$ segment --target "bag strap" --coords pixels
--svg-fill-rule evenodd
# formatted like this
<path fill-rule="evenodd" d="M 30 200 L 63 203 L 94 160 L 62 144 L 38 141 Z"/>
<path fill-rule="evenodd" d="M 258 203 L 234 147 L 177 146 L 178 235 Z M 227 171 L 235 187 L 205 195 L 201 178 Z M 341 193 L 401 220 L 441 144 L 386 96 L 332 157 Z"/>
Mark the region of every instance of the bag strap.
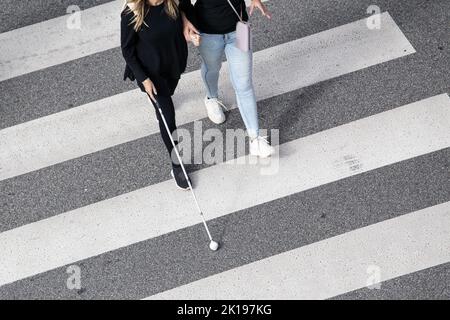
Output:
<path fill-rule="evenodd" d="M 233 5 L 230 0 L 227 0 L 229 4 L 238 17 L 241 22 L 244 22 L 242 18 L 242 3 L 241 6 L 241 14 L 240 16 L 236 9 Z"/>

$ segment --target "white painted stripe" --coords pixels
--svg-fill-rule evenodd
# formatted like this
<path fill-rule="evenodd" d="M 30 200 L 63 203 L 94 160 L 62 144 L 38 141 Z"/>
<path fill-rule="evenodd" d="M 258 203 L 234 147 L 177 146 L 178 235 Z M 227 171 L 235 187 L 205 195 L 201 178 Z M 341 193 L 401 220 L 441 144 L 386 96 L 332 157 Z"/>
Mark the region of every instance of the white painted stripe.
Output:
<path fill-rule="evenodd" d="M 450 98 L 446 93 L 417 102 L 289 142 L 280 147 L 279 170 L 272 175 L 260 175 L 261 166 L 251 165 L 248 159 L 239 159 L 248 164 L 234 165 L 224 163 L 192 173 L 198 198 L 204 211 L 209 218 L 214 218 L 280 198 L 357 174 L 448 147 L 450 146 Z M 189 193 L 179 192 L 171 180 L 164 182 L 1 233 L 0 238 L 0 285 L 8 283 L 55 268 L 200 223 Z"/>
<path fill-rule="evenodd" d="M 431 267 L 450 261 L 450 202 L 441 204 L 362 228 L 239 267 L 153 296 L 147 299 L 286 299 L 325 299 Z"/>
<path fill-rule="evenodd" d="M 149 105 L 144 95 L 138 89 L 81 106 L 5 129 L 0 131 L 0 180 L 23 174 L 150 135 L 159 131 L 158 125 L 154 120 L 154 111 Z M 376 31 L 369 30 L 366 26 L 365 19 L 255 53 L 254 75 L 257 99 L 261 100 L 387 61 L 413 53 L 414 49 L 388 14 L 384 13 L 382 17 L 383 29 Z M 199 71 L 194 71 L 183 76 L 175 96 L 178 125 L 207 117 L 203 104 L 204 90 Z M 219 83 L 225 102 L 231 105 L 234 101 L 234 94 L 225 71 Z"/>
<path fill-rule="evenodd" d="M 120 46 L 120 14 L 125 0 L 116 0 L 81 11 L 73 15 L 63 16 L 0 34 L 0 81 L 6 80 L 15 77 L 70 61 Z M 79 15 L 79 28 L 74 28 Z"/>

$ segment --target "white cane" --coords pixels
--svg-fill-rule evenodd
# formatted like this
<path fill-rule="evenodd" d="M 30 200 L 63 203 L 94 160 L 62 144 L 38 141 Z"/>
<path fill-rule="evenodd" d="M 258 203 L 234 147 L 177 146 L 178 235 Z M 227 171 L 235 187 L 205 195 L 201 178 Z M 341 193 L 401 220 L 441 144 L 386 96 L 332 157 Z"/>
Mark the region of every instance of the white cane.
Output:
<path fill-rule="evenodd" d="M 190 181 L 179 153 L 174 141 L 171 133 L 163 113 L 160 105 L 157 101 L 153 101 L 147 94 L 147 96 L 150 102 L 156 106 L 160 114 L 164 124 L 166 131 L 169 136 L 175 152 L 187 182 L 190 190 L 195 202 L 198 211 L 201 217 L 204 226 L 210 241 L 210 245 L 209 246 L 211 250 L 215 251 L 219 248 L 219 244 L 215 241 L 213 239 L 210 232 L 203 213 L 200 207 L 198 202 L 194 191 Z"/>

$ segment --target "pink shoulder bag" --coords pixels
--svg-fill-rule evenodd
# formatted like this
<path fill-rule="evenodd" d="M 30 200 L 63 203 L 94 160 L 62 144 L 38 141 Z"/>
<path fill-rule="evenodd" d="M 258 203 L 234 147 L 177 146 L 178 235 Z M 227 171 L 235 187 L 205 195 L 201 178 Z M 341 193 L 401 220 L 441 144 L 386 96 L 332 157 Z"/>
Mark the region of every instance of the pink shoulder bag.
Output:
<path fill-rule="evenodd" d="M 245 52 L 248 52 L 251 48 L 251 31 L 249 23 L 243 21 L 242 16 L 242 8 L 241 11 L 241 15 L 239 15 L 235 8 L 232 4 L 230 0 L 228 0 L 228 2 L 237 16 L 238 16 L 239 20 L 237 23 L 236 30 L 236 47 Z"/>

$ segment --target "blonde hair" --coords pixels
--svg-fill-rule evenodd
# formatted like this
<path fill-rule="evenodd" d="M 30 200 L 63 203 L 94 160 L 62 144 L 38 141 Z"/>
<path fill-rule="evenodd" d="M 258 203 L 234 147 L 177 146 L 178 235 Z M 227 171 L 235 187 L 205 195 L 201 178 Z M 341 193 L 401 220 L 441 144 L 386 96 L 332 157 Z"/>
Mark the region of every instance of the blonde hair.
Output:
<path fill-rule="evenodd" d="M 136 32 L 139 31 L 143 24 L 145 24 L 144 20 L 146 13 L 146 2 L 149 0 L 125 0 L 124 9 L 128 12 L 134 12 L 134 17 L 131 23 L 135 25 L 133 27 Z M 179 11 L 178 10 L 178 0 L 164 0 L 165 10 L 169 17 L 175 20 L 178 16 Z"/>

